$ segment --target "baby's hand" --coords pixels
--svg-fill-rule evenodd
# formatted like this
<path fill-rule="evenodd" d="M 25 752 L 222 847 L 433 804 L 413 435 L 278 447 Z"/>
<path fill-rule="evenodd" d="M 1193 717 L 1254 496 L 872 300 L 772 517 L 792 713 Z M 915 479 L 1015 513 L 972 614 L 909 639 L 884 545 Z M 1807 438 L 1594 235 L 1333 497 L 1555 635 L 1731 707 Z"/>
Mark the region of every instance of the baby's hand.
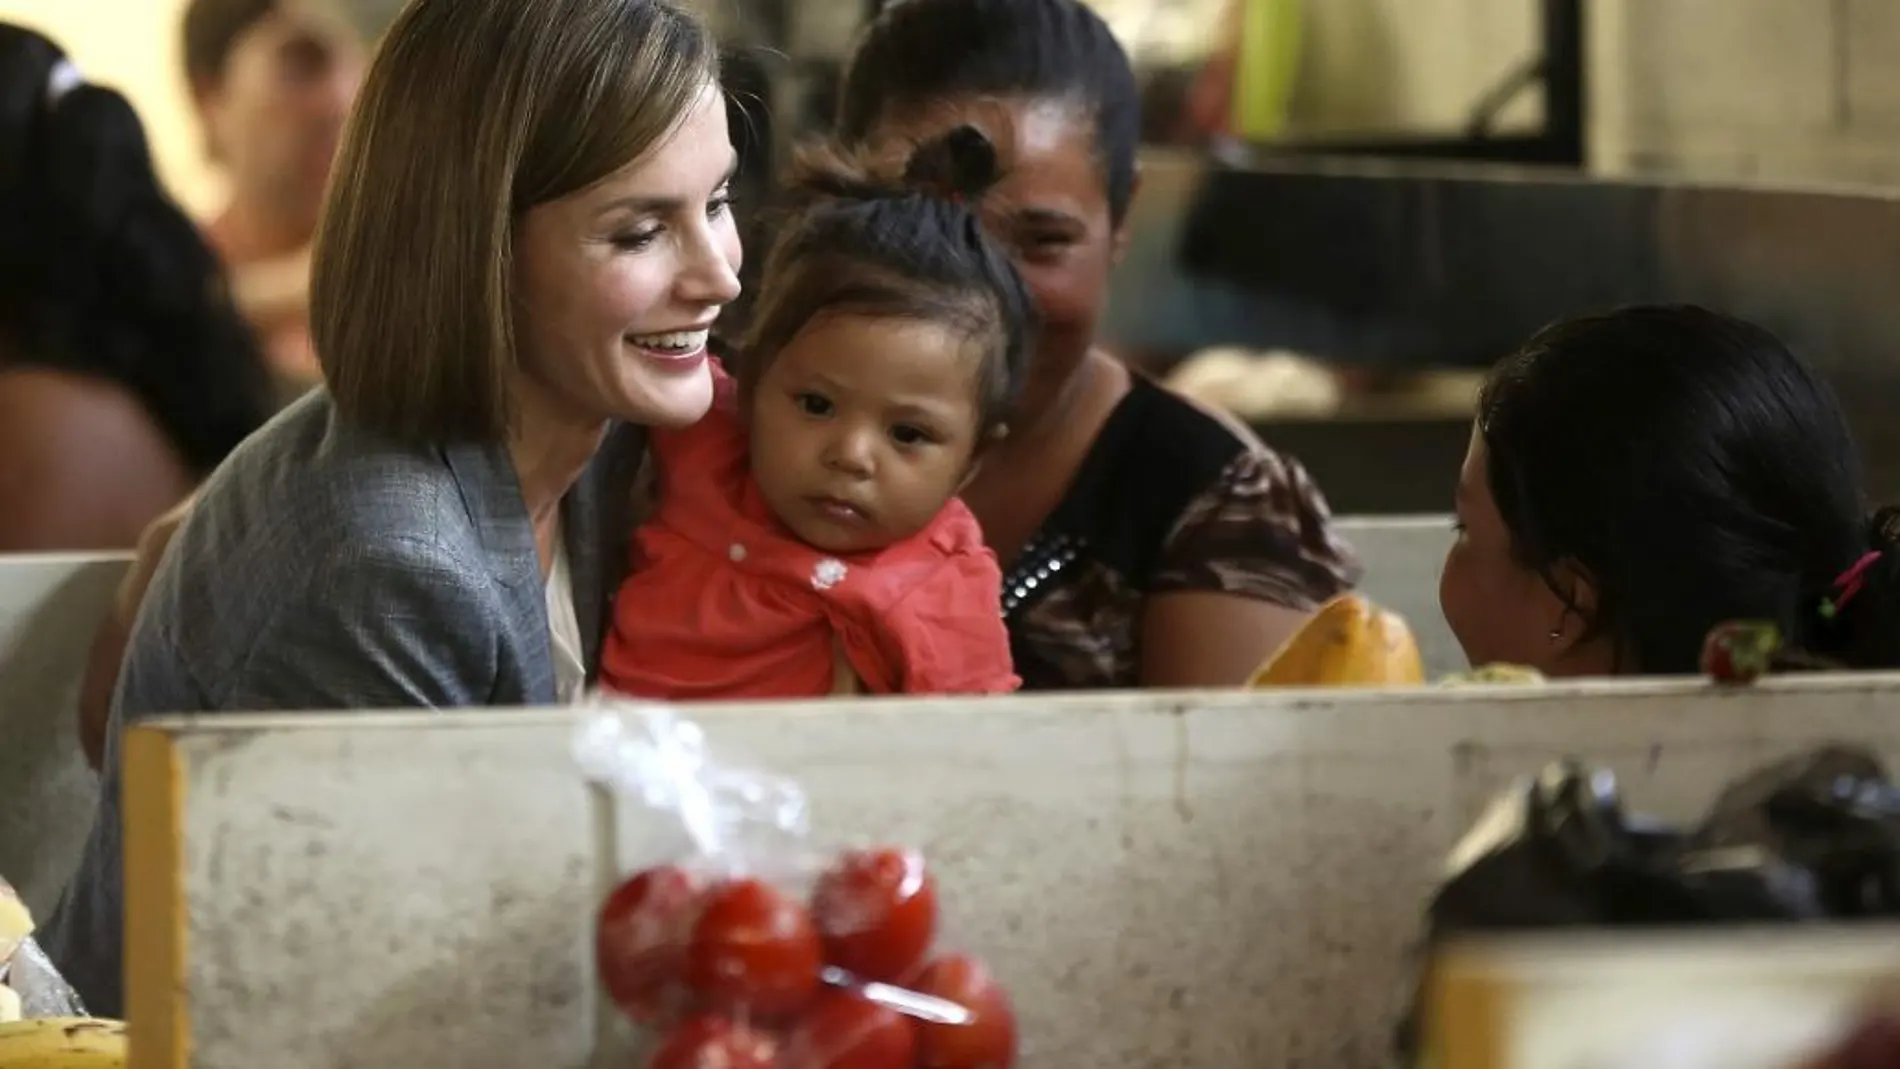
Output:
<path fill-rule="evenodd" d="M 841 641 L 834 635 L 832 642 L 833 658 L 833 681 L 832 696 L 837 697 L 857 696 L 864 693 L 863 685 L 847 656 Z"/>

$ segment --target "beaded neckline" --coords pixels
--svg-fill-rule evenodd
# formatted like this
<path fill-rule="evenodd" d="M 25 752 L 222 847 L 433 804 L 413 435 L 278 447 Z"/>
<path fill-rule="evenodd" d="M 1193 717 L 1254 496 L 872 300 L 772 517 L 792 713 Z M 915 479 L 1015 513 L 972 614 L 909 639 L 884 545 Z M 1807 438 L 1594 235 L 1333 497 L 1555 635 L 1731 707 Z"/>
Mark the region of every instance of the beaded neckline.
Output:
<path fill-rule="evenodd" d="M 1082 540 L 1065 533 L 1039 533 L 1024 549 L 1003 582 L 1002 615 L 1008 619 L 1033 598 L 1055 577 L 1074 562 L 1083 546 Z"/>

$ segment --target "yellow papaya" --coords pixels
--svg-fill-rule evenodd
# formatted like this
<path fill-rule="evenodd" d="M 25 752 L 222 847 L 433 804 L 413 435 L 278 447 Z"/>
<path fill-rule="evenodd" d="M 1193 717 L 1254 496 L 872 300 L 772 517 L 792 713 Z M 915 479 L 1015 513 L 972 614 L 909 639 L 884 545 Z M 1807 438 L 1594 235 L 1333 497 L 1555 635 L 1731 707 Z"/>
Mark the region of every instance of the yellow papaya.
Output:
<path fill-rule="evenodd" d="M 1416 641 L 1404 619 L 1360 595 L 1348 592 L 1327 602 L 1292 635 L 1250 678 L 1248 687 L 1420 685 L 1425 680 Z"/>

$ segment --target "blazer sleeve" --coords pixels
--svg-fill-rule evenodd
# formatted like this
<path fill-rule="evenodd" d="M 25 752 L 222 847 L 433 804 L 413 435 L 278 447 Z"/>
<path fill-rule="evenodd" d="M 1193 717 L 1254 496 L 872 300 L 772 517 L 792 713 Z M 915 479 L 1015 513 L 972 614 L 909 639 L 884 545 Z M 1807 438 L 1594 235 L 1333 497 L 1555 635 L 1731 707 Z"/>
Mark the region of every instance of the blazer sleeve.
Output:
<path fill-rule="evenodd" d="M 305 569 L 268 593 L 274 605 L 239 656 L 208 679 L 202 665 L 191 665 L 195 686 L 205 694 L 208 709 L 234 711 L 479 707 L 493 702 L 500 657 L 499 611 L 482 573 L 455 564 L 427 546 L 398 542 L 369 548 L 339 549 L 321 566 Z M 158 627 L 136 633 L 119 694 L 124 714 L 163 713 L 172 668 L 188 664 Z"/>

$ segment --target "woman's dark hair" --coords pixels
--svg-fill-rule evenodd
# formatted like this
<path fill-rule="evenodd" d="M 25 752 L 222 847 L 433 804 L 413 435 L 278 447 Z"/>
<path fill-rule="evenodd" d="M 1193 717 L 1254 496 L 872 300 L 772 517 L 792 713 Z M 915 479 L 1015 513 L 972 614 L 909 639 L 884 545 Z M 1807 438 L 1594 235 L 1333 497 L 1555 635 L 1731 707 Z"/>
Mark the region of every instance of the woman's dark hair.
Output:
<path fill-rule="evenodd" d="M 1790 645 L 1854 668 L 1900 667 L 1900 517 L 1890 509 L 1868 516 L 1856 448 L 1835 396 L 1819 376 L 1771 333 L 1748 322 L 1694 306 L 1645 306 L 1568 319 L 1547 327 L 1494 369 L 1480 397 L 1479 431 L 1488 453 L 1488 483 L 1520 563 L 1543 576 L 1561 597 L 1558 568 L 1573 566 L 1593 581 L 1595 610 L 1583 616 L 1590 634 L 1607 636 L 1645 674 L 1696 672 L 1702 640 L 1715 624 L 1734 619 L 1774 620 Z M 1872 551 L 1879 553 L 1858 590 L 1843 599 L 1842 576 Z"/>
<path fill-rule="evenodd" d="M 1141 126 L 1139 89 L 1128 57 L 1103 19 L 1079 0 L 905 0 L 888 5 L 866 30 L 853 53 L 841 85 L 835 132 L 846 144 L 857 144 L 890 114 L 956 97 L 991 96 L 1070 102 L 1095 123 L 1097 152 L 1104 167 L 1111 218 L 1121 221 L 1132 199 Z"/>
<path fill-rule="evenodd" d="M 195 472 L 206 473 L 269 415 L 271 384 L 251 329 L 231 302 L 219 261 L 193 224 L 161 189 L 138 117 L 117 92 L 83 83 L 55 44 L 32 31 L 0 22 L 0 234 L 0 332 L 10 361 L 101 377 L 135 394 Z"/>
<path fill-rule="evenodd" d="M 882 180 L 868 163 L 829 144 L 808 145 L 797 155 L 788 178 L 789 213 L 767 261 L 739 375 L 748 393 L 786 345 L 819 314 L 841 312 L 951 324 L 982 351 L 978 401 L 980 430 L 1005 424 L 1018 397 L 1038 324 L 1031 296 L 1006 252 L 986 236 L 976 206 L 1001 175 L 996 150 L 982 133 L 964 125 L 916 149 L 899 179 Z"/>

